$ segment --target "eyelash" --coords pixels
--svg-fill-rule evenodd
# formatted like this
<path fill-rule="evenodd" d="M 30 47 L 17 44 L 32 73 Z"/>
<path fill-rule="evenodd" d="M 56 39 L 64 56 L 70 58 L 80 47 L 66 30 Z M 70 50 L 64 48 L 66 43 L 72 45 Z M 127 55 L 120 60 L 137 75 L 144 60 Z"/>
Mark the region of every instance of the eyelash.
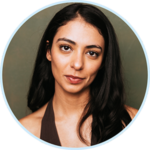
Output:
<path fill-rule="evenodd" d="M 94 57 L 98 57 L 99 55 L 99 54 L 93 51 L 90 51 L 87 53 L 92 52 L 93 52 L 95 56 L 91 55 L 90 56 Z"/>
<path fill-rule="evenodd" d="M 71 48 L 70 46 L 66 45 L 60 45 L 60 49 L 63 51 L 67 51 L 66 52 L 71 50 Z M 100 55 L 96 52 L 92 51 L 88 51 L 88 53 L 91 52 L 93 52 L 95 56 L 91 55 L 90 56 L 94 57 L 98 57 Z M 70 50 L 64 50 L 64 47 L 66 47 L 70 49 Z M 62 48 L 63 48 L 63 49 L 62 50 Z"/>
<path fill-rule="evenodd" d="M 64 51 L 68 51 L 69 50 L 65 50 L 61 48 L 68 47 L 71 51 L 71 47 L 67 45 L 62 45 L 61 44 L 60 49 Z"/>

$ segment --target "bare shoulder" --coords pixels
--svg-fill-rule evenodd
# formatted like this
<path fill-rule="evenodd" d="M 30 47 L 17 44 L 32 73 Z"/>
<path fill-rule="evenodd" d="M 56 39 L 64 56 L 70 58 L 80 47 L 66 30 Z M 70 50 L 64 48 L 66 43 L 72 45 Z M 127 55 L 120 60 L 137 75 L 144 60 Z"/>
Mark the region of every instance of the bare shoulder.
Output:
<path fill-rule="evenodd" d="M 30 132 L 34 135 L 38 137 L 39 138 L 40 138 L 41 126 L 41 122 L 44 115 L 44 114 L 47 104 L 45 105 L 41 108 L 35 112 L 19 120 L 20 123 Z"/>
<path fill-rule="evenodd" d="M 36 116 L 34 112 L 33 114 L 31 114 L 19 120 L 19 121 L 27 130 L 33 134 L 38 137 L 40 137 L 40 129 L 41 119 L 43 118 L 37 117 Z"/>
<path fill-rule="evenodd" d="M 132 120 L 134 118 L 138 111 L 138 110 L 132 107 L 125 105 L 125 107 L 131 118 Z"/>

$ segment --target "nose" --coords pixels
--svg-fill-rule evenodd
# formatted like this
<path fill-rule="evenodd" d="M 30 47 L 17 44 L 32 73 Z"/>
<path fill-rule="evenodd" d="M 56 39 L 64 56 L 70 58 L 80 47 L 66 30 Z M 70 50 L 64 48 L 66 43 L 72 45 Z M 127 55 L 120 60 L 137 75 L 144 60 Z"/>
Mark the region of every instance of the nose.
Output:
<path fill-rule="evenodd" d="M 76 70 L 82 70 L 84 66 L 84 58 L 81 52 L 80 51 L 75 53 L 74 52 L 71 62 L 71 68 L 74 68 Z"/>

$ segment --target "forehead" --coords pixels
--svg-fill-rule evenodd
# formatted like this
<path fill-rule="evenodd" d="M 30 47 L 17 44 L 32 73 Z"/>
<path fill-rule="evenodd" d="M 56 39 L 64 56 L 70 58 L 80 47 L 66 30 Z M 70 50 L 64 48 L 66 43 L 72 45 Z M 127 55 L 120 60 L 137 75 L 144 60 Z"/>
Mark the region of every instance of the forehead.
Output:
<path fill-rule="evenodd" d="M 72 40 L 78 44 L 100 44 L 104 43 L 104 39 L 102 35 L 100 33 L 97 28 L 90 24 L 86 22 L 81 18 L 77 18 L 75 19 L 71 21 L 70 21 L 63 26 L 60 27 L 57 32 L 54 38 L 54 41 L 58 39 L 59 38 L 67 38 L 71 40 Z"/>

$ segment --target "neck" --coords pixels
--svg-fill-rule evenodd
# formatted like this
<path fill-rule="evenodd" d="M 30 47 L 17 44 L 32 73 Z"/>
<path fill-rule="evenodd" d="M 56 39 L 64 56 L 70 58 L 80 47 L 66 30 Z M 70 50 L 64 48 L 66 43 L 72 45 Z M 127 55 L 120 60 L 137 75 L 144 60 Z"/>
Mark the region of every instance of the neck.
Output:
<path fill-rule="evenodd" d="M 88 88 L 83 91 L 79 93 L 69 93 L 65 91 L 60 88 L 55 87 L 55 91 L 53 99 L 53 106 L 55 114 L 55 117 L 60 116 L 58 117 L 72 118 L 73 116 L 79 118 L 80 118 L 85 107 L 88 102 L 90 97 L 89 94 L 90 92 L 89 88 Z"/>

